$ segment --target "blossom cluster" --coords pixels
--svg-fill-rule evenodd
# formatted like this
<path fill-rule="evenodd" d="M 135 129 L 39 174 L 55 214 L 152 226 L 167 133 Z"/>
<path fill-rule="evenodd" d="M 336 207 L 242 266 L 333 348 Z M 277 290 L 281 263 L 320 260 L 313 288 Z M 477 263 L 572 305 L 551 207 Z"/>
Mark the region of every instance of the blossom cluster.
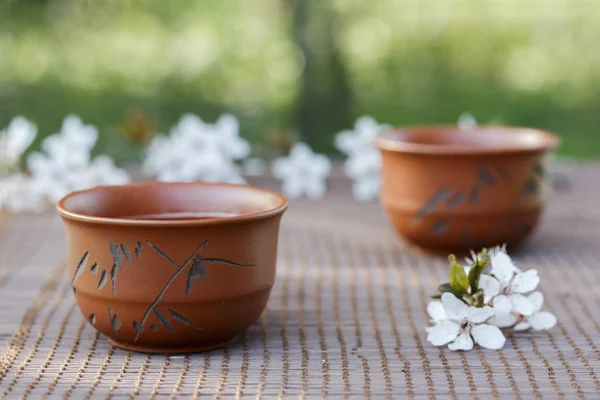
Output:
<path fill-rule="evenodd" d="M 1 167 L 5 174 L 0 174 L 0 208 L 12 213 L 27 212 L 41 212 L 70 192 L 100 185 L 111 185 L 127 183 L 131 179 L 127 172 L 115 166 L 112 159 L 104 154 L 93 158 L 91 154 L 98 137 L 97 127 L 83 124 L 80 118 L 74 115 L 68 115 L 63 121 L 60 131 L 45 138 L 41 143 L 41 151 L 32 153 L 26 158 L 26 170 L 21 169 L 22 156 L 37 136 L 38 127 L 23 117 L 15 117 L 6 129 L 0 132 L 0 151 L 2 163 Z"/>
<path fill-rule="evenodd" d="M 162 181 L 192 181 L 245 183 L 245 176 L 264 175 L 269 169 L 274 177 L 282 182 L 281 191 L 290 198 L 304 196 L 314 199 L 323 197 L 327 190 L 327 183 L 333 164 L 325 155 L 314 153 L 308 144 L 300 142 L 293 145 L 288 153 L 270 162 L 257 158 L 250 158 L 251 146 L 240 134 L 239 122 L 233 114 L 222 114 L 215 123 L 204 122 L 198 115 L 184 114 L 168 134 L 157 134 L 145 150 L 142 171 L 145 177 Z M 15 117 L 6 129 L 0 132 L 0 208 L 12 212 L 41 212 L 71 191 L 102 185 L 126 184 L 131 179 L 126 171 L 115 166 L 113 160 L 108 155 L 90 156 L 98 138 L 98 128 L 83 123 L 77 115 L 68 115 L 64 120 L 60 131 L 41 141 L 41 151 L 30 153 L 24 161 L 24 155 L 34 141 L 38 131 L 37 126 L 23 117 Z M 366 115 L 357 119 L 353 129 L 343 130 L 335 136 L 334 143 L 338 150 L 345 155 L 344 172 L 353 182 L 352 195 L 359 201 L 373 200 L 379 196 L 381 184 L 380 178 L 381 158 L 379 151 L 372 146 L 373 139 L 387 126 Z M 459 120 L 460 129 L 468 129 L 477 124 L 472 116 L 464 113 Z"/>
<path fill-rule="evenodd" d="M 146 152 L 143 169 L 146 175 L 161 181 L 182 181 L 187 182 L 194 181 L 240 183 L 245 182 L 241 169 L 237 162 L 248 157 L 251 151 L 250 145 L 246 140 L 239 136 L 239 124 L 237 118 L 230 114 L 224 114 L 213 124 L 207 123 L 194 114 L 185 114 L 171 130 L 170 135 L 161 134 L 154 137 Z"/>
<path fill-rule="evenodd" d="M 355 124 L 354 130 L 346 130 L 337 134 L 335 138 L 335 144 L 338 149 L 348 157 L 345 162 L 344 166 L 346 175 L 353 180 L 352 193 L 355 198 L 360 201 L 366 201 L 375 199 L 379 196 L 381 184 L 380 176 L 381 162 L 381 156 L 379 151 L 374 147 L 372 143 L 374 139 L 386 126 L 378 123 L 372 117 L 366 116 L 359 117 Z"/>
<path fill-rule="evenodd" d="M 517 332 L 530 329 L 537 331 L 552 329 L 556 324 L 558 319 L 551 313 L 543 310 L 544 296 L 537 288 L 540 282 L 538 271 L 534 269 L 523 271 L 517 267 L 506 251 L 506 245 L 489 250 L 484 250 L 477 254 L 471 251 L 471 257 L 466 259 L 466 265 L 462 266 L 457 262 L 454 256 L 450 256 L 451 270 L 450 282 L 439 286 L 439 294 L 428 304 L 427 309 L 432 325 L 426 328 L 428 333 L 427 340 L 435 346 L 448 345 L 449 350 L 471 350 L 475 342 L 486 349 L 499 349 L 503 347 L 506 338 L 500 329 L 511 328 Z"/>

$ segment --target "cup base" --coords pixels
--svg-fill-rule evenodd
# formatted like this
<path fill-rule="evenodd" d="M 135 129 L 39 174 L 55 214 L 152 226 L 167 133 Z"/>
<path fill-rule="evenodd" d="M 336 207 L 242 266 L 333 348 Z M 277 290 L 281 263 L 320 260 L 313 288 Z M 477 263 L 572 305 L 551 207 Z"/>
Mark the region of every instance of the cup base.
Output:
<path fill-rule="evenodd" d="M 191 347 L 184 348 L 176 347 L 178 348 L 156 347 L 146 347 L 120 343 L 112 339 L 108 338 L 109 342 L 114 346 L 124 350 L 142 353 L 167 354 L 197 353 L 200 353 L 214 350 L 226 347 L 234 342 L 238 339 L 239 335 L 222 342 Z"/>

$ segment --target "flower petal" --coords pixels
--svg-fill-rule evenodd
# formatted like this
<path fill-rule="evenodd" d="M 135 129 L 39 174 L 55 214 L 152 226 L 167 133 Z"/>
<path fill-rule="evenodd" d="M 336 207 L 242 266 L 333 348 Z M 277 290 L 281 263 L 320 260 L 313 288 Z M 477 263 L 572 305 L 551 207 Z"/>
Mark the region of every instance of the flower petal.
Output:
<path fill-rule="evenodd" d="M 537 270 L 531 269 L 524 272 L 517 274 L 514 278 L 510 284 L 510 289 L 515 293 L 526 293 L 532 291 L 536 289 L 540 281 Z"/>
<path fill-rule="evenodd" d="M 349 130 L 345 130 L 338 133 L 335 138 L 335 145 L 342 153 L 349 154 L 360 151 L 363 146 L 363 144 L 356 136 L 353 131 Z"/>
<path fill-rule="evenodd" d="M 289 179 L 285 180 L 282 186 L 282 193 L 289 198 L 296 198 L 302 196 L 304 190 L 302 182 L 298 178 Z"/>
<path fill-rule="evenodd" d="M 505 244 L 501 245 L 499 245 L 492 248 L 488 250 L 488 253 L 489 257 L 493 257 L 500 253 L 507 253 L 506 249 L 507 245 Z"/>
<path fill-rule="evenodd" d="M 480 345 L 485 348 L 494 350 L 501 349 L 504 345 L 506 339 L 498 327 L 486 324 L 478 325 L 473 327 L 472 332 L 473 337 L 474 341 Z"/>
<path fill-rule="evenodd" d="M 473 323 L 482 323 L 494 315 L 494 308 L 487 306 L 480 308 L 473 307 L 469 307 L 468 312 L 468 320 Z"/>
<path fill-rule="evenodd" d="M 496 279 L 488 275 L 482 274 L 479 279 L 479 288 L 483 290 L 484 294 L 484 300 L 488 301 L 492 298 L 496 296 L 500 293 L 500 282 Z"/>
<path fill-rule="evenodd" d="M 380 132 L 384 126 L 378 124 L 376 120 L 372 117 L 368 116 L 360 116 L 355 122 L 355 130 L 363 135 L 368 138 L 372 138 Z"/>
<path fill-rule="evenodd" d="M 319 177 L 324 178 L 328 176 L 330 172 L 331 168 L 331 163 L 329 159 L 325 156 L 320 154 L 316 154 L 312 156 L 310 168 L 314 177 Z"/>
<path fill-rule="evenodd" d="M 459 128 L 460 131 L 466 131 L 470 130 L 474 128 L 478 125 L 476 120 L 473 116 L 473 115 L 467 112 L 465 112 L 459 116 L 457 124 Z"/>
<path fill-rule="evenodd" d="M 536 313 L 540 311 L 542 307 L 544 302 L 544 297 L 541 291 L 536 291 L 532 293 L 527 297 L 532 304 L 533 308 L 533 313 Z"/>
<path fill-rule="evenodd" d="M 454 295 L 451 293 L 445 292 L 447 293 L 442 294 L 441 300 L 445 311 L 448 318 L 452 320 L 458 321 L 462 321 L 467 319 L 469 306 L 460 300 Z"/>
<path fill-rule="evenodd" d="M 456 340 L 448 344 L 448 348 L 453 351 L 462 350 L 463 350 L 467 351 L 472 349 L 473 347 L 473 340 L 469 334 L 465 332 L 462 332 L 456 339 Z"/>
<path fill-rule="evenodd" d="M 442 346 L 448 344 L 456 339 L 460 332 L 460 325 L 448 320 L 446 320 L 430 328 L 428 333 L 427 340 L 435 346 Z"/>
<path fill-rule="evenodd" d="M 352 192 L 355 199 L 359 201 L 368 201 L 377 198 L 380 192 L 381 183 L 378 177 L 367 177 L 355 181 L 352 187 Z"/>
<path fill-rule="evenodd" d="M 311 180 L 304 182 L 304 192 L 307 197 L 313 199 L 317 199 L 321 198 L 325 195 L 326 191 L 326 185 L 324 181 L 320 180 Z"/>
<path fill-rule="evenodd" d="M 512 308 L 512 303 L 509 298 L 505 295 L 499 295 L 493 298 L 493 306 L 496 316 L 506 316 L 511 312 Z"/>
<path fill-rule="evenodd" d="M 291 164 L 290 160 L 284 157 L 279 157 L 273 161 L 272 166 L 272 173 L 275 178 L 280 179 L 286 179 L 292 174 L 293 168 Z"/>
<path fill-rule="evenodd" d="M 427 311 L 432 320 L 437 323 L 442 321 L 446 319 L 446 314 L 444 310 L 444 308 L 441 302 L 442 301 L 434 300 L 428 303 L 427 307 Z"/>
<path fill-rule="evenodd" d="M 12 119 L 5 133 L 5 143 L 4 143 L 6 152 L 5 156 L 9 157 L 11 162 L 18 161 L 27 148 L 30 146 L 37 134 L 37 126 L 21 116 L 17 116 Z M 1 131 L 0 136 L 2 136 Z"/>
<path fill-rule="evenodd" d="M 524 331 L 529 329 L 530 328 L 530 324 L 527 322 L 521 322 L 517 324 L 516 324 L 513 329 L 515 331 Z"/>
<path fill-rule="evenodd" d="M 525 316 L 529 316 L 533 314 L 533 306 L 531 302 L 528 298 L 521 294 L 513 294 L 509 296 L 512 304 L 512 311 Z"/>
<path fill-rule="evenodd" d="M 500 316 L 496 315 L 487 320 L 487 324 L 493 325 L 502 328 L 510 327 L 516 323 L 518 319 L 517 318 L 514 314 L 510 313 L 510 314 Z"/>
<path fill-rule="evenodd" d="M 494 276 L 499 280 L 501 284 L 508 284 L 511 280 L 515 272 L 515 266 L 512 260 L 509 255 L 503 252 L 499 252 L 492 257 L 491 258 L 491 271 Z"/>
<path fill-rule="evenodd" d="M 554 327 L 557 323 L 557 319 L 555 315 L 549 312 L 544 311 L 536 313 L 529 318 L 528 321 L 533 329 L 537 331 L 548 330 Z"/>
<path fill-rule="evenodd" d="M 477 260 L 477 254 L 472 250 L 470 250 L 470 257 L 466 257 L 465 260 L 467 267 L 464 268 L 466 269 L 470 269 L 472 266 Z M 468 274 L 468 271 L 467 272 Z"/>

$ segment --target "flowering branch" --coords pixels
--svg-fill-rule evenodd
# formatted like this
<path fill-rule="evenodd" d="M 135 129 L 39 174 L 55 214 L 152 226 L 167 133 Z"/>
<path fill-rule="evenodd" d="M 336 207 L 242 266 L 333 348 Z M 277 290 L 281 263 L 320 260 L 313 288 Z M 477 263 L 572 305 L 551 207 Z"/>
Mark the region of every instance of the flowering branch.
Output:
<path fill-rule="evenodd" d="M 453 255 L 449 256 L 451 267 L 450 282 L 442 285 L 438 288 L 439 294 L 427 305 L 427 311 L 431 319 L 432 326 L 426 328 L 428 335 L 427 340 L 435 346 L 447 345 L 450 350 L 469 350 L 473 348 L 474 343 L 489 349 L 501 349 L 506 341 L 501 328 L 512 328 L 516 331 L 531 329 L 538 331 L 550 329 L 556 325 L 557 319 L 552 313 L 542 310 L 544 298 L 542 293 L 536 289 L 540 281 L 537 270 L 533 269 L 521 272 L 507 253 L 505 245 L 488 250 L 484 249 L 479 253 L 471 252 L 471 257 L 466 259 L 467 266 L 460 265 Z"/>

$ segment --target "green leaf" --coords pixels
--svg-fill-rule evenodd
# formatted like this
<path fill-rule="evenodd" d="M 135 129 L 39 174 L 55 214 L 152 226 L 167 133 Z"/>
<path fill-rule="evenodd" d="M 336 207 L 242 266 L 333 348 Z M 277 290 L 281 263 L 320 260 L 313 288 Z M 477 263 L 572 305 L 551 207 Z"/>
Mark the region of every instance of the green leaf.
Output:
<path fill-rule="evenodd" d="M 450 283 L 446 283 L 441 285 L 438 287 L 439 292 L 443 294 L 443 293 L 447 292 L 454 293 L 454 291 L 451 286 Z"/>
<path fill-rule="evenodd" d="M 454 260 L 452 263 L 450 279 L 450 285 L 454 291 L 462 294 L 468 292 L 469 286 L 469 281 L 466 273 L 463 267 Z"/>
<path fill-rule="evenodd" d="M 455 295 L 457 298 L 461 298 L 461 294 L 453 289 L 450 284 L 451 283 L 446 283 L 444 284 L 443 284 L 438 287 L 438 291 L 442 294 L 448 292 L 446 293 L 451 293 Z M 440 297 L 441 299 L 441 294 Z"/>
<path fill-rule="evenodd" d="M 468 277 L 469 284 L 471 288 L 471 293 L 475 293 L 478 289 L 479 279 L 482 272 L 485 266 L 485 263 L 478 261 L 472 267 L 469 272 Z"/>
<path fill-rule="evenodd" d="M 471 289 L 471 293 L 475 293 L 479 289 L 478 284 L 479 286 L 479 279 L 482 273 L 486 266 L 490 263 L 490 259 L 485 248 L 476 256 L 476 263 L 472 267 L 469 272 L 468 278 Z"/>

